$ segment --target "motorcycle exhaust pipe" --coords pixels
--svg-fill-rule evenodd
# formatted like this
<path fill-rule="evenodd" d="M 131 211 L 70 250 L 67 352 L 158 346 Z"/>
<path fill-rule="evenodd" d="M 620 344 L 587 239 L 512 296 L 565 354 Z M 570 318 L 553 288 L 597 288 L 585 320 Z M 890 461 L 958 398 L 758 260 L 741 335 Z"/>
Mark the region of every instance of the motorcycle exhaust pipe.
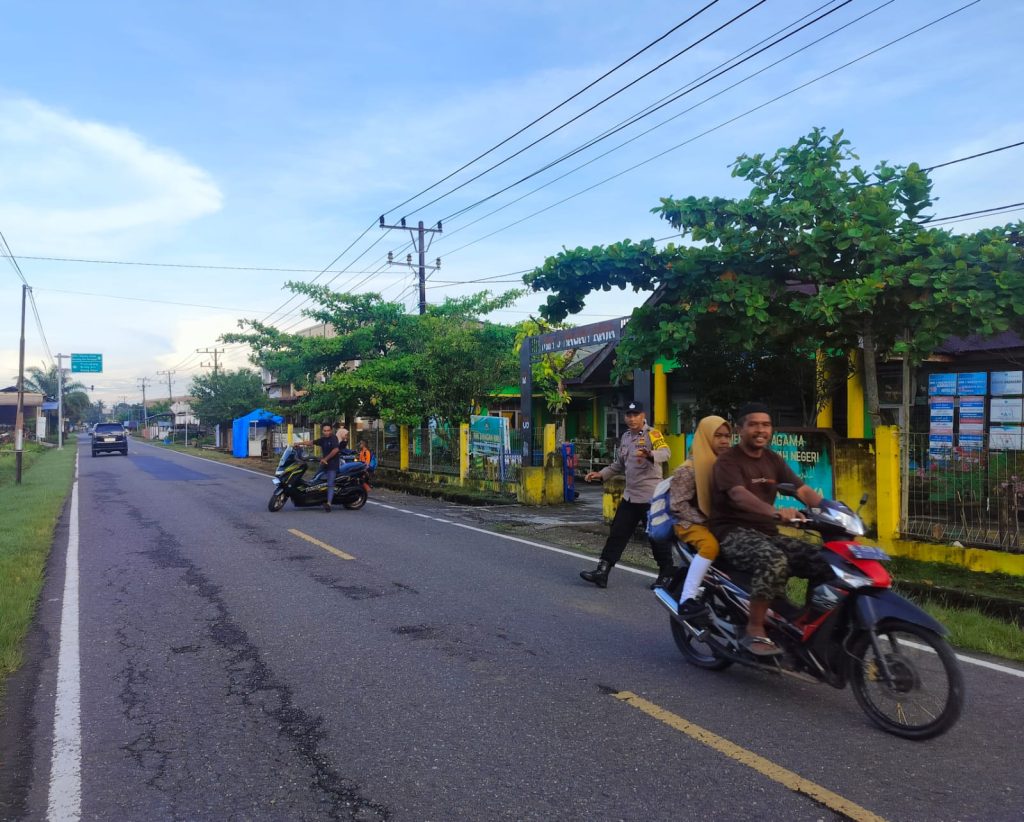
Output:
<path fill-rule="evenodd" d="M 703 641 L 707 635 L 707 629 L 698 629 L 685 620 L 680 617 L 678 611 L 678 605 L 670 593 L 662 588 L 653 589 L 658 599 L 670 612 L 677 621 L 693 634 L 698 641 Z"/>

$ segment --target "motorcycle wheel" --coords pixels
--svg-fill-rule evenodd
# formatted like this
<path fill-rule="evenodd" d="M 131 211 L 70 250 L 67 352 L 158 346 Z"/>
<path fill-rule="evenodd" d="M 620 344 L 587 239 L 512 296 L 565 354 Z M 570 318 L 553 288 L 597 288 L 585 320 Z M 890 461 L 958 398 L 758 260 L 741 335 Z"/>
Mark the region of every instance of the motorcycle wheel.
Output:
<path fill-rule="evenodd" d="M 882 623 L 877 631 L 880 650 L 892 673 L 892 682 L 885 681 L 876 653 L 866 633 L 856 640 L 851 649 L 849 680 L 857 702 L 873 722 L 885 731 L 904 738 L 915 740 L 929 739 L 945 732 L 957 721 L 963 707 L 964 693 L 963 677 L 953 651 L 942 637 L 923 627 L 899 620 L 889 620 Z"/>
<path fill-rule="evenodd" d="M 284 506 L 286 502 L 286 497 L 284 491 L 278 488 L 272 495 L 268 503 L 268 510 L 271 512 L 276 512 L 281 510 Z"/>
<path fill-rule="evenodd" d="M 670 622 L 673 638 L 678 649 L 691 665 L 708 670 L 724 670 L 733 664 L 732 660 L 720 656 L 708 645 L 699 641 L 682 625 L 670 615 Z"/>
<path fill-rule="evenodd" d="M 354 498 L 347 500 L 342 503 L 345 508 L 351 510 L 359 510 L 366 504 L 368 495 L 364 489 L 360 488 Z"/>

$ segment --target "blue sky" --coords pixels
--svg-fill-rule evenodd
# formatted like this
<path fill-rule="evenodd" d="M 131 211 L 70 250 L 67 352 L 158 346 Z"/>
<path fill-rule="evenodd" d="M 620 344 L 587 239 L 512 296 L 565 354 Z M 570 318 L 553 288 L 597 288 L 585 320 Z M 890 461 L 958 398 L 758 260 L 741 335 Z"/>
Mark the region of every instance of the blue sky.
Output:
<path fill-rule="evenodd" d="M 551 130 L 754 5 L 757 0 L 721 0 L 607 79 L 471 168 L 400 210 L 391 209 L 527 124 L 708 3 L 690 2 L 450 2 L 428 3 L 228 2 L 15 4 L 6 8 L 0 66 L 0 226 L 34 292 L 50 353 L 102 352 L 106 371 L 92 380 L 104 401 L 137 395 L 137 378 L 174 368 L 174 393 L 183 393 L 209 347 L 241 317 L 267 318 L 285 328 L 302 324 L 281 285 L 288 279 L 312 279 L 384 212 L 432 224 L 516 181 L 816 9 L 837 8 L 842 1 L 768 0 L 654 73 L 505 164 L 421 211 L 417 208 Z M 499 275 L 531 268 L 562 248 L 671 234 L 650 212 L 662 196 L 743 194 L 727 167 L 736 156 L 786 146 L 813 127 L 843 128 L 867 167 L 881 160 L 930 165 L 1024 139 L 1020 34 L 1024 29 L 1024 3 L 985 0 L 865 60 L 709 134 L 698 135 L 965 4 L 943 0 L 854 1 L 790 39 L 590 150 L 450 221 L 428 255 L 444 259 L 427 297 L 432 300 L 481 288 L 464 282 L 493 277 L 496 290 L 515 286 Z M 1024 200 L 1020 148 L 934 171 L 937 217 Z M 372 228 L 320 281 L 415 302 L 408 270 L 380 268 L 388 249 L 404 258 L 406 237 Z M 5 262 L 0 277 L 0 383 L 17 373 L 19 279 Z M 645 296 L 616 292 L 593 297 L 579 323 L 625 314 Z M 310 270 L 295 273 L 68 262 L 31 257 Z M 864 13 L 865 19 L 729 90 L 728 86 Z M 513 323 L 536 310 L 544 295 L 530 295 L 496 318 Z M 26 361 L 36 365 L 48 357 L 40 333 L 29 323 Z M 674 115 L 680 116 L 604 157 L 596 156 Z M 1016 218 L 1018 214 L 956 224 L 963 231 Z M 245 364 L 245 351 L 232 347 L 223 358 L 232 367 Z M 681 147 L 605 183 L 608 178 L 683 143 Z"/>

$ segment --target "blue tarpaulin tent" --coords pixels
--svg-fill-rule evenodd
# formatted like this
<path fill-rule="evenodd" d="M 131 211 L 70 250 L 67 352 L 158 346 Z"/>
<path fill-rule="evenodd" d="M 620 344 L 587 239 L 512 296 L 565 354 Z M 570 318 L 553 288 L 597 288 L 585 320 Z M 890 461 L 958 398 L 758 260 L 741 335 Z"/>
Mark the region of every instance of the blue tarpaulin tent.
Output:
<path fill-rule="evenodd" d="M 248 414 L 233 421 L 232 430 L 232 456 L 244 458 L 249 456 L 248 451 L 249 428 L 252 424 L 261 427 L 268 427 L 281 424 L 285 421 L 281 416 L 273 414 L 263 409 L 256 409 Z"/>

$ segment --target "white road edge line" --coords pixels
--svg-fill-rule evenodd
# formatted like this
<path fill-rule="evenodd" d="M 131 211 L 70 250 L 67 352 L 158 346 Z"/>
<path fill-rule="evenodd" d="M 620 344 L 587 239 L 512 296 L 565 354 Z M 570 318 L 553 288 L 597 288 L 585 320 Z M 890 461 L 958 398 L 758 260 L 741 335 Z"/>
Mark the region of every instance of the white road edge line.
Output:
<path fill-rule="evenodd" d="M 592 556 L 531 541 L 467 525 L 436 517 L 430 517 L 436 521 L 534 547 L 584 560 L 593 560 Z M 957 659 L 964 662 L 1019 677 L 1024 679 L 1024 671 L 956 653 Z M 189 454 L 181 454 L 189 457 L 266 477 L 266 474 L 226 463 L 222 463 Z M 625 566 L 617 566 L 617 571 L 623 571 L 650 578 L 656 578 L 655 573 Z M 414 512 L 369 499 L 369 504 L 404 513 L 415 514 Z"/>
<path fill-rule="evenodd" d="M 53 822 L 70 822 L 81 818 L 81 749 L 79 611 L 79 537 L 78 456 L 76 455 L 75 473 L 71 497 L 65 583 L 63 597 L 57 675 L 53 740 L 47 818 Z"/>
<path fill-rule="evenodd" d="M 1024 678 L 1024 671 L 1014 669 L 984 660 L 974 658 L 955 653 L 955 657 L 959 660 L 1012 675 L 1020 678 Z M 911 641 L 904 640 L 902 644 L 934 654 L 935 650 L 928 646 Z"/>

